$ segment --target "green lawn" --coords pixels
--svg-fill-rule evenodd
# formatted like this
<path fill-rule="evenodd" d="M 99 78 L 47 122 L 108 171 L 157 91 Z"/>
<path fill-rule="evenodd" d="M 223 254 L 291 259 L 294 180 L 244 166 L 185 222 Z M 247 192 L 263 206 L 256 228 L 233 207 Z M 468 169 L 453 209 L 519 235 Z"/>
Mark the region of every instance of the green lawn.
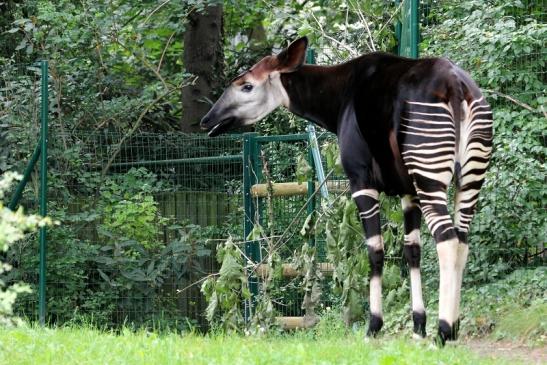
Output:
<path fill-rule="evenodd" d="M 211 337 L 194 335 L 181 336 L 174 334 L 159 335 L 154 333 L 125 331 L 119 335 L 90 329 L 74 328 L 44 329 L 43 328 L 0 329 L 0 364 L 94 364 L 291 364 L 469 364 L 500 364 L 499 360 L 480 359 L 463 345 L 452 345 L 442 349 L 435 348 L 430 340 L 416 342 L 411 340 L 380 338 L 365 343 L 362 338 L 362 334 L 348 334 L 341 336 L 327 336 L 314 339 L 307 333 L 260 338 L 233 336 L 215 336 Z"/>

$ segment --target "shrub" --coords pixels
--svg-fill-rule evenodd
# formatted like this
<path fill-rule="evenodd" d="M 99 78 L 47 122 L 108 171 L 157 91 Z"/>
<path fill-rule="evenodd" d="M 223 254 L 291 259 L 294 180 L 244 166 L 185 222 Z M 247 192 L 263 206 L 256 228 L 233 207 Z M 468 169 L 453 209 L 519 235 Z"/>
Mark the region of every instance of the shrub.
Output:
<path fill-rule="evenodd" d="M 4 206 L 2 202 L 5 193 L 13 183 L 22 177 L 13 173 L 6 173 L 0 177 L 0 252 L 5 252 L 15 242 L 24 238 L 26 233 L 46 224 L 50 222 L 48 219 L 44 219 L 34 215 L 27 216 L 23 212 L 22 208 L 14 212 Z M 0 278 L 0 325 L 6 325 L 18 323 L 17 319 L 12 317 L 13 313 L 13 306 L 18 294 L 30 291 L 29 285 L 19 283 L 8 285 Z M 6 273 L 12 269 L 11 265 L 0 261 L 0 275 L 5 276 Z"/>

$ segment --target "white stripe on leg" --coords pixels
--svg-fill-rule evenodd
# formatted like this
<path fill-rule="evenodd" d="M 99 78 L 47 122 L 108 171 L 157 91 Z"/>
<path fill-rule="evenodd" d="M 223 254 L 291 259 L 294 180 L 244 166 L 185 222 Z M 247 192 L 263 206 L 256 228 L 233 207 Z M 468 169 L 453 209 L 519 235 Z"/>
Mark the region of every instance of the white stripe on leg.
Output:
<path fill-rule="evenodd" d="M 467 244 L 460 243 L 458 246 L 458 254 L 456 262 L 456 276 L 457 274 L 456 287 L 457 293 L 456 293 L 454 317 L 456 321 L 459 317 L 459 313 L 461 297 L 461 292 L 463 277 L 463 273 L 467 260 L 469 248 Z"/>
<path fill-rule="evenodd" d="M 439 260 L 440 275 L 439 294 L 439 320 L 445 320 L 451 327 L 456 319 L 455 317 L 454 319 L 456 298 L 457 293 L 456 288 L 457 284 L 456 265 L 459 241 L 455 238 L 443 242 L 439 242 L 436 246 Z"/>
<path fill-rule="evenodd" d="M 411 293 L 411 297 L 412 307 L 413 312 L 425 313 L 425 307 L 423 301 L 421 279 L 421 274 L 419 268 L 410 268 Z"/>
<path fill-rule="evenodd" d="M 373 276 L 370 280 L 370 310 L 371 314 L 378 315 L 376 316 L 382 317 L 382 281 L 381 277 L 377 276 Z"/>

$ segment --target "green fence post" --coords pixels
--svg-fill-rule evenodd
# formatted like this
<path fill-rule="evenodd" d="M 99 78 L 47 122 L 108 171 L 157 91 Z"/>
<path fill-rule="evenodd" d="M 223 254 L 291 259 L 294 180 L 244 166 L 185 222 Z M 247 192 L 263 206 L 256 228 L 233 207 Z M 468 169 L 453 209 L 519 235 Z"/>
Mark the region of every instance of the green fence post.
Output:
<path fill-rule="evenodd" d="M 320 184 L 322 184 L 320 190 L 322 198 L 326 198 L 328 195 L 327 185 L 322 183 L 325 179 L 325 176 L 321 160 L 321 157 L 315 131 L 315 125 L 310 121 L 306 129 L 308 136 L 308 141 L 312 156 L 316 174 Z M 308 48 L 306 55 L 306 63 L 311 64 L 316 64 L 316 56 L 314 48 Z M 315 185 L 312 190 L 308 189 L 308 198 L 315 190 Z"/>
<path fill-rule="evenodd" d="M 411 0 L 410 19 L 410 58 L 419 58 L 419 49 L 418 45 L 419 39 L 419 22 L 418 20 L 419 16 L 418 12 L 419 6 L 419 0 Z"/>
<path fill-rule="evenodd" d="M 247 238 L 253 230 L 256 210 L 252 200 L 251 188 L 256 182 L 256 150 L 257 144 L 256 137 L 257 133 L 245 133 L 243 136 L 243 189 L 244 211 L 244 227 L 245 255 L 249 258 L 254 261 L 256 256 L 257 247 L 257 242 L 247 241 Z M 252 314 L 252 304 L 258 292 L 258 283 L 256 278 L 252 275 L 248 277 L 249 283 L 249 287 L 252 297 L 249 303 L 245 305 L 245 320 L 249 321 Z"/>
<path fill-rule="evenodd" d="M 400 19 L 395 22 L 395 37 L 397 41 L 397 43 L 394 47 L 392 51 L 396 54 L 398 55 L 402 55 L 401 52 L 402 29 L 402 24 Z M 398 9 L 402 0 L 395 0 L 395 4 Z"/>
<path fill-rule="evenodd" d="M 314 166 L 314 160 L 311 145 L 308 149 L 308 162 L 312 169 L 313 173 L 307 183 L 307 196 L 310 201 L 309 202 L 307 208 L 307 212 L 308 216 L 314 213 L 316 208 L 316 199 L 311 197 L 315 191 L 315 182 L 314 184 L 316 174 L 316 170 Z M 315 245 L 315 236 L 310 235 L 309 243 L 310 247 Z"/>
<path fill-rule="evenodd" d="M 396 35 L 398 39 L 398 55 L 413 58 L 418 58 L 419 54 L 419 49 L 418 45 L 419 41 L 419 0 L 404 0 L 401 11 L 401 22 L 396 23 Z M 400 1 L 396 1 L 396 5 L 399 5 Z"/>
<path fill-rule="evenodd" d="M 44 218 L 47 214 L 47 155 L 48 133 L 48 62 L 44 60 L 41 64 L 41 152 L 40 181 L 40 215 Z M 42 226 L 39 233 L 40 251 L 39 280 L 39 321 L 42 326 L 45 325 L 46 311 L 46 262 L 47 244 L 46 227 Z"/>

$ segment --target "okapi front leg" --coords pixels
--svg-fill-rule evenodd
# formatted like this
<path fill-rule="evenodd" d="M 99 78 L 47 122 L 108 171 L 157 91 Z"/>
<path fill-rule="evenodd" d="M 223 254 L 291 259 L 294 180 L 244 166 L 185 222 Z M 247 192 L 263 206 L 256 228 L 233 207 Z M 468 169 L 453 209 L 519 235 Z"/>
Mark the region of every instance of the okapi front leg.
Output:
<path fill-rule="evenodd" d="M 420 228 L 422 215 L 419 204 L 419 199 L 417 196 L 405 195 L 402 199 L 402 206 L 404 214 L 404 228 L 405 232 L 404 239 L 404 255 L 409 267 L 411 287 L 412 319 L 413 317 L 413 331 L 415 337 L 422 338 L 426 336 L 426 318 L 425 307 L 423 302 L 421 276 L 420 268 L 421 254 L 421 249 Z"/>
<path fill-rule="evenodd" d="M 374 336 L 379 332 L 383 324 L 382 303 L 382 274 L 384 262 L 384 249 L 383 240 L 381 235 L 380 216 L 380 212 L 378 200 L 378 191 L 375 189 L 364 189 L 353 192 L 352 196 L 355 201 L 359 211 L 359 216 L 363 225 L 365 233 L 371 272 L 369 288 L 370 296 L 369 307 L 370 305 L 370 317 L 367 335 Z"/>

